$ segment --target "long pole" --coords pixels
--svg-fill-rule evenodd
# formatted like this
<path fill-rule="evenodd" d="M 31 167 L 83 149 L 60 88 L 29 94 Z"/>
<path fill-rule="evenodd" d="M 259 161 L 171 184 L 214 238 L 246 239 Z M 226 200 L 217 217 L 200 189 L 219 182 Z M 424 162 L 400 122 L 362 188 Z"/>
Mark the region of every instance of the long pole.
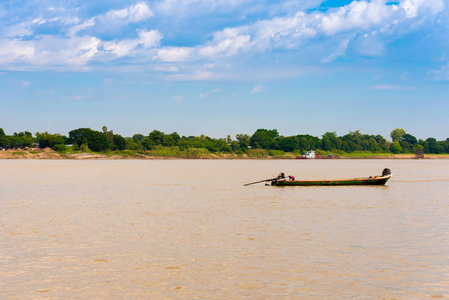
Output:
<path fill-rule="evenodd" d="M 272 179 L 267 179 L 263 180 L 250 183 L 244 184 L 244 186 L 246 186 L 258 183 L 271 181 L 276 179 L 278 178 L 270 178 Z"/>

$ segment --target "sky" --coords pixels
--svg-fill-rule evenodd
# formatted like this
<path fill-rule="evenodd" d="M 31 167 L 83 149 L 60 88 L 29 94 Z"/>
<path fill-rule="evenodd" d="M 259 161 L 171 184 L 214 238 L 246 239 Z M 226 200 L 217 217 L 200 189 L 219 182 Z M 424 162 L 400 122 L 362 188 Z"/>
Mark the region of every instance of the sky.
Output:
<path fill-rule="evenodd" d="M 392 129 L 400 128 L 419 139 L 435 138 L 442 141 L 449 137 L 449 0 L 352 1 L 348 0 L 175 0 L 145 1 L 141 0 L 0 0 L 0 127 L 8 134 L 21 131 L 58 133 L 67 135 L 70 130 L 87 127 L 101 132 L 103 126 L 125 137 L 138 133 L 146 135 L 155 130 L 188 136 L 205 134 L 216 139 L 241 133 L 252 135 L 258 128 L 275 129 L 283 136 L 309 134 L 320 137 L 326 132 L 335 132 L 339 137 L 357 129 L 364 134 L 380 134 L 389 140 Z"/>

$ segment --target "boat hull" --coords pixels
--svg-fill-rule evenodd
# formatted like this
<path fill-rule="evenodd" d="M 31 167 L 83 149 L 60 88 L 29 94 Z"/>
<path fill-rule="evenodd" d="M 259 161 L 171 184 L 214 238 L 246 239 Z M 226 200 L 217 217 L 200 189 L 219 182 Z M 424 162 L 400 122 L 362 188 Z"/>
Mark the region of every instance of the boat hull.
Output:
<path fill-rule="evenodd" d="M 380 176 L 364 178 L 345 179 L 329 180 L 322 180 L 294 181 L 289 180 L 281 181 L 276 181 L 272 182 L 272 186 L 335 186 L 358 185 L 385 185 L 387 181 L 391 178 L 391 174 L 387 176 Z"/>

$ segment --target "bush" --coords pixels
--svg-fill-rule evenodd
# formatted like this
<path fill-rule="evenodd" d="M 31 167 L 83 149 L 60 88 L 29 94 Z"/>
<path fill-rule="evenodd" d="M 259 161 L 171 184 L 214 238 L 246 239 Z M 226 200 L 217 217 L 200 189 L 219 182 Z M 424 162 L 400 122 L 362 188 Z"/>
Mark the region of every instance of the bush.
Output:
<path fill-rule="evenodd" d="M 273 157 L 283 157 L 285 156 L 285 152 L 281 150 L 268 150 L 268 154 Z"/>
<path fill-rule="evenodd" d="M 125 157 L 136 157 L 140 156 L 139 154 L 132 150 L 126 149 L 128 150 L 119 151 L 115 151 L 115 154 Z"/>
<path fill-rule="evenodd" d="M 145 153 L 148 155 L 164 157 L 176 157 L 179 155 L 180 151 L 179 152 L 179 147 L 176 146 L 172 147 L 164 147 L 160 145 L 156 145 L 158 146 L 152 146 L 150 150 Z"/>
<path fill-rule="evenodd" d="M 64 152 L 67 151 L 67 146 L 63 144 L 56 144 L 58 145 L 54 145 L 53 149 L 56 151 L 60 152 Z"/>
<path fill-rule="evenodd" d="M 258 158 L 261 157 L 268 157 L 269 155 L 269 154 L 266 150 L 262 149 L 249 149 L 247 153 L 248 157 Z"/>
<path fill-rule="evenodd" d="M 80 151 L 85 152 L 89 152 L 90 150 L 87 144 L 83 143 L 80 147 L 80 149 L 79 147 Z"/>

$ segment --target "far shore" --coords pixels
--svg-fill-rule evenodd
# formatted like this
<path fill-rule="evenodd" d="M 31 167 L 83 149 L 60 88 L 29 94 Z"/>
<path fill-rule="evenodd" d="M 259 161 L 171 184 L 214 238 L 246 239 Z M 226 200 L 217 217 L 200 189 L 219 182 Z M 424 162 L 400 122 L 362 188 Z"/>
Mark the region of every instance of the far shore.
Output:
<path fill-rule="evenodd" d="M 51 159 L 55 160 L 60 159 L 74 159 L 78 160 L 83 159 L 93 160 L 130 159 L 256 159 L 260 160 L 273 159 L 294 159 L 297 157 L 292 154 L 286 154 L 285 156 L 277 157 L 268 156 L 262 157 L 248 157 L 247 155 L 223 154 L 218 155 L 214 154 L 193 156 L 186 157 L 180 156 L 157 156 L 145 154 L 124 152 L 112 152 L 104 154 L 103 153 L 83 152 L 61 153 L 48 148 L 44 149 L 13 149 L 0 151 L 0 159 Z M 371 154 L 367 155 L 363 153 L 359 155 L 338 156 L 337 159 L 416 159 L 415 154 Z M 430 154 L 428 155 L 424 155 L 424 159 L 449 159 L 449 154 Z"/>

